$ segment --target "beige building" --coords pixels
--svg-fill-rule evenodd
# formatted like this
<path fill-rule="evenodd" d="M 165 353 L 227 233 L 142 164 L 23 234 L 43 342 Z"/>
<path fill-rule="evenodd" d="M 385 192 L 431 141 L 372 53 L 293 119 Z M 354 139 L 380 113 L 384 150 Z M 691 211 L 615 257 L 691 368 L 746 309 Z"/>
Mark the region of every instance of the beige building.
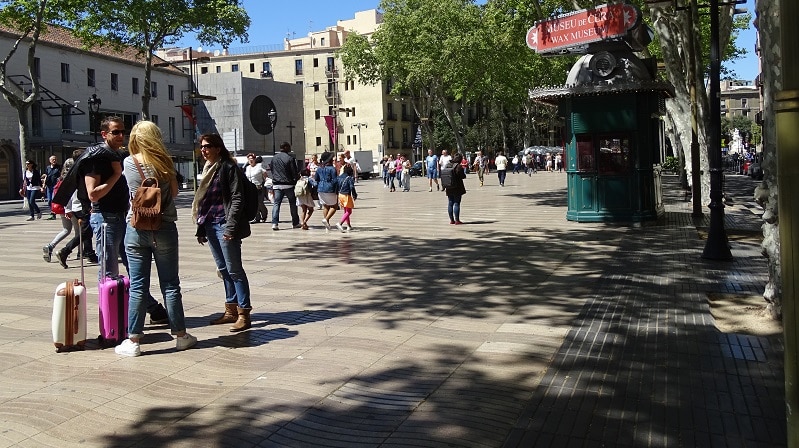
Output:
<path fill-rule="evenodd" d="M 199 77 L 239 71 L 243 76 L 302 86 L 304 128 L 294 130 L 294 142 L 301 134 L 305 147 L 304 154 L 311 155 L 333 150 L 338 151 L 372 150 L 376 160 L 385 153 L 404 153 L 410 155 L 416 128 L 413 122 L 413 111 L 409 100 L 388 95 L 386 83 L 380 82 L 374 85 L 362 84 L 344 77 L 342 63 L 335 53 L 353 30 L 362 35 L 371 35 L 382 21 L 382 15 L 375 9 L 355 13 L 354 19 L 338 21 L 336 25 L 320 31 L 310 32 L 306 37 L 285 40 L 282 47 L 251 47 L 212 51 L 194 51 L 194 57 L 204 57 L 203 61 L 195 64 Z M 165 50 L 161 56 L 179 65 L 187 65 L 184 49 Z M 288 141 L 287 123 L 277 123 L 275 127 L 277 141 Z"/>
<path fill-rule="evenodd" d="M 754 122 L 756 118 L 756 114 L 760 111 L 760 92 L 758 87 L 751 81 L 732 80 L 722 80 L 720 85 L 721 105 L 721 112 L 722 116 L 735 116 L 740 115 L 748 118 Z"/>
<path fill-rule="evenodd" d="M 130 47 L 119 52 L 107 46 L 84 51 L 80 42 L 65 29 L 52 26 L 40 38 L 36 53 L 33 76 L 38 77 L 40 84 L 39 97 L 28 112 L 31 133 L 29 137 L 30 149 L 25 157 L 35 160 L 41 169 L 51 155 L 55 154 L 60 162 L 71 156 L 74 149 L 85 147 L 94 143 L 100 119 L 108 115 L 122 116 L 128 129 L 141 117 L 144 74 L 143 60 Z M 182 95 L 190 87 L 189 76 L 175 67 L 166 66 L 152 69 L 150 110 L 151 120 L 158 124 L 164 136 L 165 143 L 173 155 L 192 159 L 194 130 L 181 111 Z M 19 118 L 16 110 L 4 99 L 0 104 L 0 199 L 18 198 L 17 192 L 21 179 L 22 168 L 19 164 Z M 7 66 L 7 86 L 10 90 L 22 93 L 31 89 L 31 80 L 27 65 L 27 43 L 23 42 Z M 0 27 L 0 52 L 6 56 L 19 34 L 13 30 Z M 100 100 L 96 114 L 90 112 L 89 99 Z"/>

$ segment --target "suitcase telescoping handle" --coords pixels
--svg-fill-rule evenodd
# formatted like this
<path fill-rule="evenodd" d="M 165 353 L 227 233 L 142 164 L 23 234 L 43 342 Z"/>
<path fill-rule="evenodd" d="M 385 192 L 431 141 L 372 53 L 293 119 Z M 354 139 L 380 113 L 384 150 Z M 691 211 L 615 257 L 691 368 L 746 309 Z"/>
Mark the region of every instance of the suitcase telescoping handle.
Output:
<path fill-rule="evenodd" d="M 80 263 L 81 273 L 80 284 L 85 286 L 84 265 L 84 248 L 82 240 L 82 223 L 83 219 L 78 219 L 78 224 L 79 246 Z"/>

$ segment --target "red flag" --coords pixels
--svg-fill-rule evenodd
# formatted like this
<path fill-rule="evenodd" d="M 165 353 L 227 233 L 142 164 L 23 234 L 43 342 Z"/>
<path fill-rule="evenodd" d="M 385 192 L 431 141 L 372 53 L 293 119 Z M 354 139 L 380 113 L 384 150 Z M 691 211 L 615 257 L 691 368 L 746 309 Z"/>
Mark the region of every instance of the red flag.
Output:
<path fill-rule="evenodd" d="M 193 106 L 191 105 L 181 105 L 180 107 L 183 113 L 191 122 L 195 127 L 196 125 L 196 119 L 193 112 Z"/>
<path fill-rule="evenodd" d="M 332 141 L 334 152 L 337 145 L 337 133 L 335 116 L 327 115 L 329 116 L 324 116 L 326 126 L 328 127 L 330 137 Z"/>

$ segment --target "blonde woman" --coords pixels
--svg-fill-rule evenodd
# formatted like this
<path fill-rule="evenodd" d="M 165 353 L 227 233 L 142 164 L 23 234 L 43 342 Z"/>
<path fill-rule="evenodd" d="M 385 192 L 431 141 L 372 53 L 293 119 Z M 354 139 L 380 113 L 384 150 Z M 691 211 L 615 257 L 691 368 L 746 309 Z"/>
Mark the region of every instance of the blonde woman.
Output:
<path fill-rule="evenodd" d="M 157 125 L 149 121 L 140 121 L 132 128 L 129 140 L 130 156 L 123 161 L 123 170 L 132 199 L 144 178 L 151 177 L 157 179 L 161 190 L 162 222 L 159 230 L 138 230 L 129 223 L 132 212 L 128 211 L 125 244 L 130 282 L 128 328 L 130 337 L 117 347 L 115 353 L 126 356 L 138 356 L 140 352 L 140 341 L 142 337 L 147 304 L 145 298 L 149 293 L 152 263 L 154 259 L 162 293 L 165 299 L 171 332 L 176 336 L 176 350 L 186 350 L 196 343 L 197 339 L 186 331 L 178 268 L 179 264 L 178 235 L 176 226 L 177 214 L 174 198 L 178 195 L 177 179 L 173 162 L 163 143 L 162 135 Z"/>

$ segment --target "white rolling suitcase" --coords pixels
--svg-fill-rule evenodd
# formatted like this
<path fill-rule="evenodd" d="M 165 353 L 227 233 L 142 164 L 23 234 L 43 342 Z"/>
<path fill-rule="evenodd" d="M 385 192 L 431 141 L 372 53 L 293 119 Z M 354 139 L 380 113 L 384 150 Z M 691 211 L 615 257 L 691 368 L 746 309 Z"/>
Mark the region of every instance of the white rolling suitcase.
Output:
<path fill-rule="evenodd" d="M 57 352 L 77 350 L 83 350 L 87 337 L 87 293 L 84 281 L 84 266 L 82 249 L 80 258 L 81 268 L 81 278 L 72 280 L 59 284 L 55 291 L 53 307 L 52 324 L 53 341 Z M 81 242 L 79 248 L 83 247 Z"/>

